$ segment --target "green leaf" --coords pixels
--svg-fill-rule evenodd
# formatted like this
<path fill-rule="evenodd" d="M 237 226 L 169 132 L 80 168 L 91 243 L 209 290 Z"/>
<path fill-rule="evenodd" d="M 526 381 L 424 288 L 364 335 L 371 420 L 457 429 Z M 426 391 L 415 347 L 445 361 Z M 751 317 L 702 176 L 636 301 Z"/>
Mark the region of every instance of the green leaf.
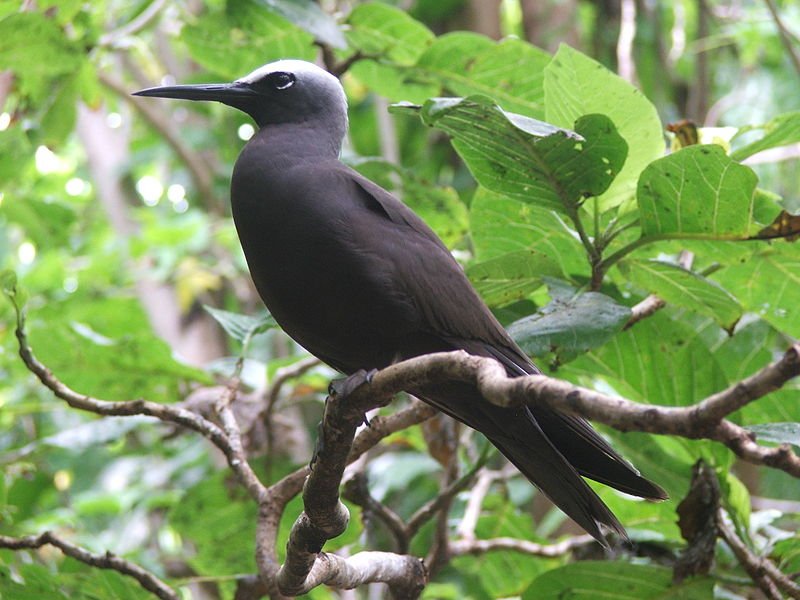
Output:
<path fill-rule="evenodd" d="M 690 146 L 650 164 L 641 175 L 638 190 L 638 201 L 641 213 L 642 237 L 653 236 L 717 239 L 745 239 L 758 229 L 753 219 L 754 201 L 757 177 L 752 170 L 732 160 L 720 146 L 713 145 Z"/>
<path fill-rule="evenodd" d="M 313 60 L 316 50 L 313 45 L 313 36 L 289 23 L 286 19 L 266 9 L 257 0 L 243 0 L 227 4 L 226 11 L 214 10 L 202 15 L 195 23 L 184 26 L 181 33 L 181 39 L 186 45 L 192 58 L 205 68 L 229 80 L 235 79 L 268 62 L 289 56 L 300 59 Z"/>
<path fill-rule="evenodd" d="M 552 301 L 535 314 L 517 321 L 508 328 L 509 333 L 526 353 L 532 356 L 544 357 L 549 353 L 554 353 L 559 363 L 567 362 L 578 355 L 605 343 L 619 331 L 630 318 L 631 312 L 628 307 L 618 304 L 612 299 L 598 292 L 589 292 L 578 294 L 575 289 L 555 280 L 547 280 Z"/>
<path fill-rule="evenodd" d="M 581 561 L 551 570 L 539 576 L 525 592 L 522 596 L 522 600 L 560 600 L 564 598 L 593 600 L 600 598 L 611 600 L 634 600 L 662 598 L 680 598 L 688 600 L 706 600 L 713 596 L 714 579 L 710 578 L 694 578 L 678 585 L 672 585 L 672 570 L 661 566 L 605 561 Z"/>
<path fill-rule="evenodd" d="M 535 249 L 527 249 L 507 253 L 479 262 L 472 263 L 466 271 L 469 278 L 486 303 L 492 306 L 503 306 L 526 297 L 543 284 L 543 278 L 549 275 L 555 277 L 564 276 L 555 257 Z"/>
<path fill-rule="evenodd" d="M 740 479 L 726 469 L 719 469 L 717 474 L 721 489 L 723 503 L 726 509 L 731 516 L 741 536 L 742 535 L 747 536 L 750 528 L 751 504 L 751 498 L 748 490 Z"/>
<path fill-rule="evenodd" d="M 17 600 L 40 600 L 44 598 L 51 600 L 66 600 L 67 596 L 62 593 L 58 573 L 52 573 L 45 565 L 35 564 L 16 563 L 13 577 L 8 567 L 4 564 L 0 565 L 0 588 L 5 598 L 13 598 Z"/>
<path fill-rule="evenodd" d="M 14 72 L 21 93 L 32 98 L 36 102 L 45 101 L 51 93 L 51 87 L 59 77 L 78 71 L 84 59 L 83 49 L 67 37 L 55 21 L 35 12 L 28 11 L 12 14 L 0 20 L 0 70 L 9 69 Z"/>
<path fill-rule="evenodd" d="M 395 106 L 394 111 L 418 111 L 424 123 L 442 130 L 453 137 L 453 144 L 478 182 L 490 190 L 518 199 L 561 211 L 573 210 L 584 196 L 601 194 L 611 182 L 624 161 L 627 149 L 623 139 L 616 134 L 610 121 L 602 115 L 590 115 L 577 120 L 575 133 L 524 116 L 506 112 L 485 96 L 472 96 L 468 98 L 438 98 L 427 101 L 423 107 Z"/>
<path fill-rule="evenodd" d="M 480 186 L 474 195 L 470 208 L 470 230 L 477 260 L 482 261 L 528 250 L 546 255 L 559 264 L 559 277 L 570 280 L 573 275 L 588 276 L 588 263 L 585 258 L 585 251 L 575 234 L 555 212 L 526 202 L 522 202 L 490 191 Z"/>
<path fill-rule="evenodd" d="M 543 72 L 550 59 L 550 54 L 518 39 L 510 38 L 495 42 L 484 36 L 469 32 L 455 32 L 440 36 L 420 58 L 412 72 L 414 77 L 435 81 L 451 95 L 466 96 L 477 94 L 490 96 L 506 110 L 518 112 L 533 117 L 544 118 L 544 106 Z"/>
<path fill-rule="evenodd" d="M 251 316 L 214 308 L 204 304 L 203 307 L 223 328 L 229 336 L 238 341 L 243 342 L 257 334 L 262 333 L 272 328 L 277 327 L 277 323 L 274 319 L 268 312 L 264 311 L 259 316 Z"/>
<path fill-rule="evenodd" d="M 281 16 L 298 27 L 312 34 L 318 40 L 332 47 L 340 49 L 347 47 L 346 40 L 340 28 L 334 19 L 328 14 L 313 0 L 257 0 L 269 10 Z"/>
<path fill-rule="evenodd" d="M 184 381 L 195 381 L 208 384 L 212 381 L 206 373 L 176 360 L 170 347 L 153 333 L 138 301 L 124 298 L 95 299 L 91 302 L 84 302 L 78 297 L 74 302 L 52 302 L 28 317 L 28 332 L 32 348 L 42 362 L 48 366 L 63 382 L 79 392 L 110 400 L 130 400 L 140 396 L 154 401 L 171 402 L 178 400 Z"/>
<path fill-rule="evenodd" d="M 800 337 L 800 253 L 794 245 L 783 243 L 777 243 L 766 247 L 748 259 L 721 270 L 712 277 L 728 290 L 736 290 L 737 298 L 745 308 L 757 314 L 777 329 L 795 337 Z"/>
<path fill-rule="evenodd" d="M 765 124 L 742 127 L 733 138 L 733 142 L 748 133 L 755 131 L 763 131 L 763 136 L 733 151 L 730 156 L 735 160 L 741 161 L 761 151 L 794 143 L 800 142 L 800 111 L 779 115 Z"/>
<path fill-rule="evenodd" d="M 780 444 L 791 444 L 800 447 L 800 423 L 796 422 L 776 422 L 757 425 L 751 425 L 746 428 L 754 433 L 759 441 L 765 441 Z"/>
<path fill-rule="evenodd" d="M 669 303 L 678 306 L 682 306 L 713 318 L 726 330 L 731 331 L 742 315 L 742 308 L 734 297 L 718 284 L 680 266 L 655 260 L 629 260 L 619 265 L 624 274 L 636 285 L 650 293 L 656 294 Z"/>
<path fill-rule="evenodd" d="M 350 29 L 345 33 L 351 48 L 368 56 L 376 55 L 387 61 L 403 66 L 412 66 L 435 38 L 434 34 L 423 24 L 409 16 L 407 12 L 383 3 L 368 3 L 357 6 L 346 19 Z"/>
<path fill-rule="evenodd" d="M 218 576 L 252 572 L 256 568 L 253 549 L 255 544 L 255 530 L 258 513 L 258 508 L 241 486 L 226 483 L 231 474 L 224 470 L 207 477 L 190 489 L 168 514 L 168 522 L 180 535 L 192 543 L 195 551 L 184 558 L 198 572 Z"/>
<path fill-rule="evenodd" d="M 8 220 L 21 226 L 25 231 L 27 236 L 39 250 L 50 248 L 67 247 L 70 236 L 70 229 L 77 219 L 76 211 L 69 205 L 56 201 L 48 201 L 31 195 L 24 197 L 13 196 L 6 198 L 0 207 L 0 214 L 4 215 Z"/>
<path fill-rule="evenodd" d="M 559 126 L 568 127 L 583 115 L 597 113 L 607 115 L 620 135 L 632 150 L 629 154 L 617 177 L 599 199 L 602 210 L 614 207 L 633 197 L 639 175 L 650 162 L 664 155 L 665 144 L 659 117 L 653 104 L 636 88 L 592 59 L 574 49 L 562 44 L 550 63 L 544 71 L 545 119 Z"/>

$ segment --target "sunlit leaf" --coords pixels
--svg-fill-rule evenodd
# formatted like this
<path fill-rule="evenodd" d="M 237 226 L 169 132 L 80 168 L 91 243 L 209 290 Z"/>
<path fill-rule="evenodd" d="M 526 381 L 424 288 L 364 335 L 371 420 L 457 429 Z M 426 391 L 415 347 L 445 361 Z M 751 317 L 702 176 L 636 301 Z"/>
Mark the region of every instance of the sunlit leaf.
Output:
<path fill-rule="evenodd" d="M 757 177 L 752 170 L 730 159 L 721 147 L 714 145 L 701 145 L 688 147 L 652 163 L 642 173 L 637 191 L 641 217 L 643 236 L 695 237 L 717 239 L 745 239 L 760 228 L 753 220 Z"/>
<path fill-rule="evenodd" d="M 592 59 L 576 50 L 562 44 L 544 73 L 544 88 L 546 103 L 545 120 L 563 127 L 569 127 L 580 117 L 587 114 L 601 113 L 608 116 L 619 134 L 631 149 L 618 176 L 599 198 L 601 209 L 612 208 L 633 197 L 639 175 L 648 164 L 664 154 L 665 144 L 659 117 L 652 103 L 636 88 Z"/>

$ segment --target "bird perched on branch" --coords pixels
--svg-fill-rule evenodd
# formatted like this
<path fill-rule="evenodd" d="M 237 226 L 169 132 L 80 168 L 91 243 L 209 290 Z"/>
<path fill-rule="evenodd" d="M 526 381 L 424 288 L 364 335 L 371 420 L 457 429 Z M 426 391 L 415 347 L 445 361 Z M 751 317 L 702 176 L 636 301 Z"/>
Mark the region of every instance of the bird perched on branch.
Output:
<path fill-rule="evenodd" d="M 135 95 L 220 102 L 250 114 L 259 128 L 238 157 L 232 176 L 231 197 L 233 217 L 253 281 L 266 306 L 284 330 L 311 353 L 345 374 L 385 367 L 393 362 L 428 353 L 458 350 L 498 360 L 512 377 L 540 372 L 489 311 L 443 243 L 419 217 L 387 191 L 338 161 L 348 124 L 346 96 L 338 79 L 310 62 L 283 60 L 265 65 L 233 83 L 157 87 L 139 91 Z M 581 477 L 587 477 L 633 495 L 651 499 L 666 499 L 664 490 L 644 478 L 605 442 L 585 420 L 544 407 L 501 408 L 486 401 L 475 387 L 459 382 L 444 383 L 408 390 L 443 412 L 483 433 L 528 479 L 592 536 L 603 542 L 601 525 L 625 537 L 623 526 Z"/>

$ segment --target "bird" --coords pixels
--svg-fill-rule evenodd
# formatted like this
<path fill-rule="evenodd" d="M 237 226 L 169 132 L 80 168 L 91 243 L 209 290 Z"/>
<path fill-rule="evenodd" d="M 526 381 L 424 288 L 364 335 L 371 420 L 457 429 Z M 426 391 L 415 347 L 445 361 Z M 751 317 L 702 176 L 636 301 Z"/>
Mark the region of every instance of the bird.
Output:
<path fill-rule="evenodd" d="M 232 216 L 253 282 L 266 307 L 284 331 L 306 350 L 345 375 L 382 368 L 411 357 L 456 350 L 500 361 L 510 378 L 540 373 L 484 303 L 447 247 L 421 218 L 389 192 L 341 162 L 340 153 L 348 128 L 347 98 L 339 79 L 314 63 L 285 58 L 263 66 L 230 83 L 158 86 L 133 93 L 138 96 L 220 102 L 248 114 L 258 127 L 237 158 L 232 174 L 230 194 Z M 487 401 L 474 386 L 461 382 L 447 381 L 406 390 L 444 413 L 482 433 L 518 470 L 559 508 L 601 544 L 608 545 L 603 533 L 613 532 L 627 540 L 625 528 L 585 480 L 584 476 L 634 496 L 655 500 L 667 499 L 665 490 L 642 476 L 582 418 L 543 406 L 500 407 Z"/>

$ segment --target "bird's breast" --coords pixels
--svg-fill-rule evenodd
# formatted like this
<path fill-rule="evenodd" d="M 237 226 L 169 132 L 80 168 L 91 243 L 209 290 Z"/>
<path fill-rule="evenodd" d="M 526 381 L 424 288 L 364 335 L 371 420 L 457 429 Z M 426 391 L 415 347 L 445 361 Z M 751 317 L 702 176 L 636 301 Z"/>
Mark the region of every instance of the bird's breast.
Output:
<path fill-rule="evenodd" d="M 277 173 L 272 177 L 247 177 L 247 173 L 235 172 L 232 189 L 232 205 L 234 220 L 255 286 L 267 307 L 285 331 L 306 349 L 343 370 L 384 366 L 394 360 L 399 338 L 411 333 L 417 326 L 413 308 L 394 285 L 390 262 L 377 266 L 384 258 L 376 256 L 367 231 L 361 244 L 351 207 L 335 198 L 335 190 L 320 189 L 313 193 L 298 193 L 285 174 Z"/>

